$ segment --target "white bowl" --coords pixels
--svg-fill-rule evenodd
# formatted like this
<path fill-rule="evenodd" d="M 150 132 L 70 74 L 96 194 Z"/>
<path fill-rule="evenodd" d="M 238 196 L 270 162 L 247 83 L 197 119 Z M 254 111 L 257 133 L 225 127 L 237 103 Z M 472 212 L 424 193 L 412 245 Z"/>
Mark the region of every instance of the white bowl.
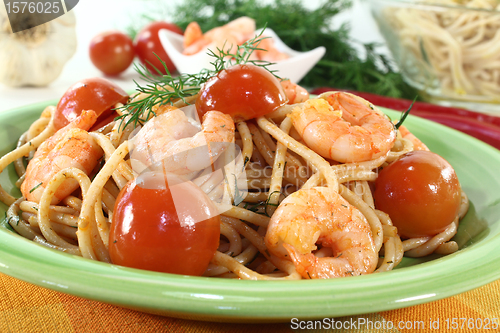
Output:
<path fill-rule="evenodd" d="M 264 34 L 273 38 L 276 46 L 279 50 L 289 55 L 290 58 L 280 61 L 268 67 L 269 69 L 278 71 L 275 73 L 282 78 L 287 78 L 296 83 L 300 81 L 309 71 L 322 57 L 326 50 L 323 46 L 319 47 L 307 52 L 299 52 L 291 49 L 285 45 L 272 29 L 266 28 Z M 159 37 L 163 47 L 170 58 L 180 73 L 194 74 L 199 73 L 201 69 L 205 68 L 210 69 L 214 67 L 210 63 L 216 60 L 207 53 L 207 48 L 193 55 L 186 55 L 182 54 L 183 48 L 183 36 L 165 29 L 159 30 Z M 261 33 L 262 29 L 255 31 L 256 35 Z"/>

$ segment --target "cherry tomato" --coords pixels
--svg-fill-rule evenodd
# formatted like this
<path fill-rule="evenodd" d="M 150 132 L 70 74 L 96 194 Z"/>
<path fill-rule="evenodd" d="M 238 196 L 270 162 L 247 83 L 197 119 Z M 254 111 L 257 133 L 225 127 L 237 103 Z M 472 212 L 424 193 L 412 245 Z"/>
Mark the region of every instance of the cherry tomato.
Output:
<path fill-rule="evenodd" d="M 111 31 L 102 33 L 94 37 L 91 41 L 89 51 L 90 59 L 95 66 L 105 74 L 110 75 L 116 75 L 126 70 L 130 65 L 135 57 L 133 41 L 126 34 L 115 31 Z"/>
<path fill-rule="evenodd" d="M 211 201 L 200 188 L 190 182 L 183 182 L 176 176 L 165 177 L 162 173 L 150 173 L 142 175 L 128 183 L 121 191 L 116 201 L 109 238 L 109 249 L 111 260 L 114 264 L 142 269 L 169 273 L 199 276 L 203 274 L 218 247 L 220 236 L 220 220 L 217 210 Z M 210 210 L 210 214 L 205 213 Z"/>
<path fill-rule="evenodd" d="M 401 237 L 406 238 L 429 236 L 433 236 L 445 230 L 448 225 L 456 218 L 461 202 L 461 188 L 456 173 L 450 164 L 437 154 L 427 151 L 412 151 L 381 170 L 375 183 L 374 197 L 376 208 L 387 213 L 396 227 Z"/>
<path fill-rule="evenodd" d="M 275 110 L 287 102 L 287 98 L 279 80 L 267 70 L 261 67 L 249 64 L 236 65 L 222 71 L 207 81 L 205 85 L 201 88 L 200 94 L 196 102 L 196 107 L 200 116 L 209 111 L 216 110 L 231 115 L 236 122 L 250 119 L 265 115 Z"/>
<path fill-rule="evenodd" d="M 111 81 L 101 78 L 88 78 L 80 81 L 71 86 L 65 93 L 60 100 L 57 106 L 54 117 L 54 125 L 56 129 L 62 128 L 79 116 L 83 110 L 94 110 L 99 117 L 96 123 L 101 123 L 101 120 L 109 116 L 116 103 L 127 103 L 129 96 L 125 91 Z"/>
<path fill-rule="evenodd" d="M 166 29 L 177 33 L 181 35 L 183 34 L 183 30 L 174 24 L 165 22 L 153 22 L 144 27 L 137 35 L 135 39 L 135 51 L 142 64 L 146 66 L 150 71 L 156 74 L 158 70 L 164 74 L 166 74 L 165 68 L 158 57 L 164 61 L 168 69 L 172 74 L 176 69 L 173 63 L 168 56 L 162 45 L 158 35 L 159 30 Z"/>

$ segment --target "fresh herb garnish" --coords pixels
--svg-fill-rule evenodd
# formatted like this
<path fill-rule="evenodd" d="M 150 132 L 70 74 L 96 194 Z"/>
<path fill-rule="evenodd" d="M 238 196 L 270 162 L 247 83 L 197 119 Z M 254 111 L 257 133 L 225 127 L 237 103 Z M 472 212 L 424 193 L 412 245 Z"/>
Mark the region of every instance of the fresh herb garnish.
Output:
<path fill-rule="evenodd" d="M 282 192 L 278 191 L 273 191 L 273 192 L 269 194 L 267 199 L 264 201 L 260 201 L 254 204 L 250 204 L 246 201 L 243 207 L 243 208 L 256 213 L 270 217 L 269 213 L 267 212 L 268 206 L 278 207 L 280 205 L 276 204 L 270 203 L 271 195 L 276 194 L 274 193 L 282 194 Z M 263 212 L 259 213 L 259 208 L 263 208 Z"/>
<path fill-rule="evenodd" d="M 380 45 L 375 43 L 365 44 L 352 39 L 349 34 L 350 27 L 346 24 L 333 28 L 338 16 L 353 5 L 351 0 L 323 0 L 316 9 L 306 8 L 302 0 L 275 0 L 271 1 L 249 0 L 186 0 L 181 2 L 170 11 L 174 23 L 185 29 L 190 22 L 196 21 L 204 32 L 215 27 L 221 26 L 241 16 L 247 16 L 255 19 L 257 28 L 265 25 L 274 30 L 287 46 L 298 51 L 308 51 L 320 46 L 326 46 L 326 52 L 324 56 L 317 64 L 299 83 L 303 86 L 312 88 L 319 87 L 332 87 L 372 93 L 392 97 L 400 97 L 410 99 L 415 95 L 416 91 L 403 81 L 402 75 L 398 73 L 392 63 L 379 49 Z M 358 53 L 359 48 L 363 49 L 365 55 Z"/>
<path fill-rule="evenodd" d="M 44 182 L 40 182 L 39 184 L 32 188 L 29 192 L 30 193 L 31 193 L 41 186 L 43 183 Z"/>
<path fill-rule="evenodd" d="M 18 223 L 23 219 L 22 217 L 22 213 L 23 213 L 20 209 L 18 212 L 17 218 L 18 217 L 17 223 L 16 225 L 20 224 Z"/>
<path fill-rule="evenodd" d="M 167 74 L 160 76 L 152 72 L 143 65 L 135 65 L 135 69 L 146 83 L 144 86 L 136 82 L 138 93 L 143 93 L 146 97 L 131 102 L 119 108 L 123 114 L 115 119 L 121 120 L 124 127 L 133 123 L 135 127 L 155 115 L 154 110 L 154 106 L 173 105 L 176 101 L 181 100 L 187 104 L 189 104 L 186 98 L 194 96 L 200 91 L 200 86 L 221 71 L 235 65 L 247 63 L 262 67 L 274 74 L 275 73 L 267 68 L 274 63 L 266 61 L 258 60 L 252 60 L 250 57 L 253 51 L 257 50 L 261 50 L 258 46 L 261 41 L 267 37 L 263 37 L 261 33 L 243 44 L 238 45 L 235 52 L 231 53 L 231 44 L 226 50 L 225 46 L 215 51 L 209 50 L 208 54 L 214 58 L 213 64 L 213 69 L 204 69 L 196 74 L 183 74 L 173 77 L 169 71 L 164 61 L 159 58 L 165 69 Z"/>
<path fill-rule="evenodd" d="M 267 211 L 268 206 L 278 207 L 280 205 L 276 204 L 270 203 L 271 197 L 276 193 L 278 193 L 280 196 L 282 193 L 282 192 L 277 190 L 272 192 L 268 195 L 267 201 L 266 199 L 264 206 L 264 211 L 266 216 L 270 217 Z"/>
<path fill-rule="evenodd" d="M 98 168 L 99 170 L 104 166 L 105 162 L 104 156 L 102 157 L 98 160 Z M 97 172 L 92 176 L 91 181 L 93 182 L 98 173 Z"/>

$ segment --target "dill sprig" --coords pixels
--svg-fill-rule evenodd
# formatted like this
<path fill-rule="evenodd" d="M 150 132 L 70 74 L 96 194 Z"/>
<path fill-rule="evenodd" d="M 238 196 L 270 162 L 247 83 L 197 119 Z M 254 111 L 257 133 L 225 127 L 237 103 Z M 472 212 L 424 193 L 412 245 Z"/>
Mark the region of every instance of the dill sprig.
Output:
<path fill-rule="evenodd" d="M 177 76 L 173 76 L 168 69 L 166 63 L 157 56 L 161 62 L 166 72 L 163 76 L 157 68 L 155 68 L 157 74 L 150 70 L 143 65 L 135 65 L 135 69 L 141 77 L 146 83 L 142 85 L 134 80 L 137 87 L 136 90 L 138 94 L 143 94 L 144 98 L 134 100 L 119 108 L 122 114 L 115 120 L 121 120 L 121 126 L 125 127 L 132 123 L 135 127 L 155 115 L 154 108 L 156 106 L 173 105 L 175 101 L 182 100 L 184 103 L 189 104 L 186 98 L 194 96 L 199 92 L 202 85 L 223 70 L 238 64 L 252 64 L 266 69 L 278 78 L 274 71 L 269 68 L 273 63 L 268 61 L 258 60 L 252 60 L 250 57 L 253 52 L 262 49 L 258 47 L 262 40 L 269 37 L 262 36 L 264 28 L 260 34 L 242 44 L 237 46 L 235 52 L 231 52 L 233 45 L 226 47 L 225 43 L 222 48 L 217 48 L 216 51 L 209 50 L 207 54 L 215 59 L 210 63 L 214 69 L 204 69 L 195 74 L 190 74 L 182 73 Z"/>
<path fill-rule="evenodd" d="M 199 87 L 203 81 L 205 75 L 201 73 L 198 76 L 186 74 L 181 75 L 177 77 L 173 77 L 168 70 L 165 62 L 160 59 L 166 71 L 166 75 L 159 76 L 155 75 L 143 65 L 135 65 L 135 69 L 146 83 L 142 85 L 135 81 L 137 94 L 145 94 L 145 98 L 134 100 L 120 108 L 122 115 L 115 119 L 125 122 L 124 127 L 132 123 L 135 128 L 138 124 L 142 124 L 146 118 L 147 119 L 155 115 L 153 110 L 155 106 L 160 106 L 169 104 L 171 105 L 177 100 L 181 99 L 185 101 L 185 98 L 192 96 L 198 93 Z"/>
<path fill-rule="evenodd" d="M 403 123 L 405 121 L 411 110 L 418 97 L 419 96 L 416 96 L 413 101 L 409 107 L 402 115 L 399 121 L 395 124 L 395 128 L 398 129 Z"/>

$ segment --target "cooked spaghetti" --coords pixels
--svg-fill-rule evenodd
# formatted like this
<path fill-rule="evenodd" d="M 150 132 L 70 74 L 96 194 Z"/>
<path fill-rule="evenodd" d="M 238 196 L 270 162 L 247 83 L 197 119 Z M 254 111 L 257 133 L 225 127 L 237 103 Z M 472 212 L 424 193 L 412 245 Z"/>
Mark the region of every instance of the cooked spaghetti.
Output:
<path fill-rule="evenodd" d="M 402 240 L 389 215 L 376 208 L 372 192 L 380 169 L 415 149 L 428 149 L 403 127 L 396 129 L 386 116 L 370 103 L 350 94 L 330 92 L 309 100 L 282 106 L 267 115 L 244 121 L 225 123 L 219 129 L 235 133 L 223 139 L 236 144 L 227 146 L 216 156 L 225 160 L 231 179 L 222 180 L 202 170 L 185 175 L 221 209 L 219 246 L 203 275 L 247 279 L 281 279 L 326 278 L 365 274 L 393 270 L 405 256 L 424 256 L 431 253 L 448 254 L 458 250 L 458 244 L 451 240 L 456 233 L 459 221 L 467 212 L 468 202 L 465 193 L 461 192 L 461 205 L 456 217 L 443 231 L 435 235 Z M 88 131 L 95 120 L 91 112 L 84 112 L 78 119 L 84 128 L 56 131 L 52 122 L 56 109 L 50 105 L 20 138 L 17 148 L 0 158 L 0 172 L 13 162 L 20 179 L 17 186 L 25 184 L 24 197 L 14 198 L 0 188 L 0 200 L 8 205 L 7 220 L 15 231 L 24 237 L 51 248 L 94 260 L 111 262 L 109 251 L 112 215 L 120 191 L 141 173 L 133 165 L 130 141 L 143 134 L 135 132 L 133 121 L 126 126 L 120 121 L 114 121 L 94 131 Z M 65 141 L 75 145 L 75 156 L 65 155 L 60 164 L 66 164 L 68 158 L 76 161 L 78 155 L 84 155 L 78 166 L 51 168 Z M 155 118 L 165 114 L 175 115 L 179 108 L 188 107 L 187 101 L 177 100 L 172 107 L 156 108 Z M 361 113 L 373 126 L 371 133 L 346 116 L 355 117 Z M 368 141 L 369 151 L 364 151 L 353 143 L 359 135 Z M 62 195 L 59 188 L 68 186 L 68 178 L 75 185 Z M 169 167 L 168 156 L 163 158 L 163 167 Z M 163 142 L 152 132 L 150 140 Z M 335 126 L 328 123 L 333 116 L 337 122 Z M 323 144 L 329 145 L 325 154 L 322 150 Z M 242 160 L 234 158 L 239 150 Z M 95 164 L 83 166 L 92 159 Z M 318 126 L 311 130 L 312 122 Z M 41 163 L 30 168 L 31 163 Z M 327 140 L 318 145 L 318 140 Z M 28 160 L 28 174 L 25 166 Z"/>

